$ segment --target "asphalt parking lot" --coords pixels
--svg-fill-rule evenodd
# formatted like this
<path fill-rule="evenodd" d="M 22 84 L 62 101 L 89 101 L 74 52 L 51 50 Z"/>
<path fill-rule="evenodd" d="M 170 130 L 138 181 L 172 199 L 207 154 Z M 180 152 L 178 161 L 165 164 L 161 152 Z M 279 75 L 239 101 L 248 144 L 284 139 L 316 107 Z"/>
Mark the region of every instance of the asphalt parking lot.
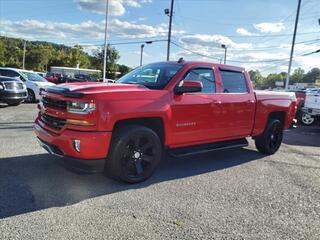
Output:
<path fill-rule="evenodd" d="M 49 156 L 37 143 L 31 127 L 37 111 L 35 104 L 25 104 L 15 107 L 6 107 L 0 104 L 0 239 L 224 239 L 320 239 L 320 127 L 303 127 L 286 131 L 284 142 L 278 153 L 269 157 L 256 152 L 252 140 L 248 148 L 223 151 L 186 158 L 166 158 L 152 178 L 141 184 L 128 185 L 105 178 L 102 174 L 81 174 L 64 168 L 56 158 Z"/>

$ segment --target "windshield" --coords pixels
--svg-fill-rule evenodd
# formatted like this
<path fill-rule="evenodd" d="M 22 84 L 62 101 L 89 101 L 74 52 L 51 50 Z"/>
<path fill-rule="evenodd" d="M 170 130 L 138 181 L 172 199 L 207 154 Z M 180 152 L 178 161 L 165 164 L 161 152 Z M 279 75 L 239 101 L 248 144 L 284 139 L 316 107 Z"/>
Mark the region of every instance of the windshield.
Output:
<path fill-rule="evenodd" d="M 48 81 L 39 75 L 35 73 L 29 72 L 22 72 L 22 75 L 26 76 L 27 79 L 31 81 L 38 82 L 46 82 Z"/>
<path fill-rule="evenodd" d="M 140 84 L 152 89 L 161 89 L 165 87 L 167 83 L 171 80 L 182 67 L 183 65 L 179 64 L 167 63 L 157 63 L 155 64 L 151 64 L 140 67 L 130 72 L 118 80 L 117 83 L 132 84 Z"/>

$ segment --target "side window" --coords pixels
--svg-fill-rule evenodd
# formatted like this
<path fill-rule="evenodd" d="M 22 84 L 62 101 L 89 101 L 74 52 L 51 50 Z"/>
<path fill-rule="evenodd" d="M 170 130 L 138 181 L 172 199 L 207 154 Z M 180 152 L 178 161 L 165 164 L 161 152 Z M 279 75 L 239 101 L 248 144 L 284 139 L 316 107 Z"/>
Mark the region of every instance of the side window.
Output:
<path fill-rule="evenodd" d="M 194 69 L 189 71 L 185 77 L 184 80 L 185 81 L 191 80 L 196 81 L 201 81 L 203 86 L 202 91 L 202 93 L 214 93 L 216 92 L 215 87 L 215 83 L 214 74 L 212 69 L 204 69 L 206 68 L 200 69 L 201 68 L 197 69 Z"/>
<path fill-rule="evenodd" d="M 228 71 L 224 70 L 220 70 L 222 82 L 224 89 L 224 93 L 246 93 L 249 91 L 248 90 L 245 77 L 243 73 L 239 72 Z"/>
<path fill-rule="evenodd" d="M 14 78 L 19 77 L 19 74 L 17 72 L 9 70 L 7 70 L 8 72 L 8 76 L 11 77 L 16 77 Z"/>

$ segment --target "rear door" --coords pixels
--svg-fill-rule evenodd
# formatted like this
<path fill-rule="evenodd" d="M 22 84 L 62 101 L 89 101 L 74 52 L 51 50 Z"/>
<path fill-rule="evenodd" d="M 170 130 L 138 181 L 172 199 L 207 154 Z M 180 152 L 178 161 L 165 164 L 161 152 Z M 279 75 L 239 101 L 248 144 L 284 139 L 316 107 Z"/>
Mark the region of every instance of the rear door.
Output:
<path fill-rule="evenodd" d="M 248 79 L 243 71 L 237 70 L 232 70 L 225 68 L 219 68 L 219 75 L 222 86 L 222 93 L 219 94 L 223 111 L 221 112 L 221 116 L 224 120 L 223 126 L 226 139 L 227 138 L 238 138 L 245 137 L 251 134 L 253 128 L 256 104 L 255 96 L 252 89 Z"/>

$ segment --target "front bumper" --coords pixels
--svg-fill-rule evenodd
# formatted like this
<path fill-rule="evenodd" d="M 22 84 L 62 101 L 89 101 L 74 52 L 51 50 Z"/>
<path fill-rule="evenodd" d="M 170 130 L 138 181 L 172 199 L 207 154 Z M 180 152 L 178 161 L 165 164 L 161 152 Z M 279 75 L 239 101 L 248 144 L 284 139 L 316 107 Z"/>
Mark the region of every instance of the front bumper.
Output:
<path fill-rule="evenodd" d="M 37 136 L 39 144 L 46 150 L 51 154 L 64 158 L 68 162 L 75 166 L 74 167 L 90 171 L 99 171 L 103 169 L 104 163 L 108 153 L 111 140 L 111 132 L 86 132 L 82 131 L 66 130 L 58 135 L 47 130 L 42 127 L 36 122 L 34 125 L 34 130 Z M 80 151 L 78 152 L 74 145 L 74 140 L 80 140 Z"/>
<path fill-rule="evenodd" d="M 320 115 L 320 109 L 311 108 L 307 108 L 303 107 L 302 110 L 303 112 L 308 114 L 314 116 Z"/>
<path fill-rule="evenodd" d="M 23 100 L 27 98 L 27 92 L 26 90 L 22 91 L 13 91 L 5 90 L 1 90 L 0 93 L 0 100 L 4 101 L 7 100 Z"/>

